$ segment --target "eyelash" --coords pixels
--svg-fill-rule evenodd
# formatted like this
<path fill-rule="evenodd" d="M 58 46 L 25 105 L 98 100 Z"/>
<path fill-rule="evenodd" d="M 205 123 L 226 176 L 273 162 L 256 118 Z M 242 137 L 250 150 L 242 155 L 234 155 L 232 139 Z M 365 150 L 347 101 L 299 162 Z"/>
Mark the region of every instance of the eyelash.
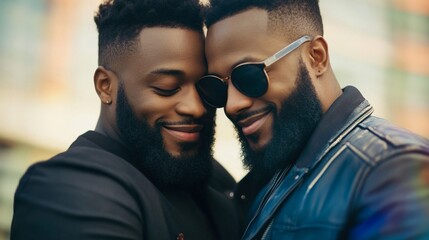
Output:
<path fill-rule="evenodd" d="M 155 91 L 160 95 L 165 96 L 171 96 L 178 92 L 180 89 L 181 88 L 167 89 L 162 89 L 160 88 L 154 87 Z"/>

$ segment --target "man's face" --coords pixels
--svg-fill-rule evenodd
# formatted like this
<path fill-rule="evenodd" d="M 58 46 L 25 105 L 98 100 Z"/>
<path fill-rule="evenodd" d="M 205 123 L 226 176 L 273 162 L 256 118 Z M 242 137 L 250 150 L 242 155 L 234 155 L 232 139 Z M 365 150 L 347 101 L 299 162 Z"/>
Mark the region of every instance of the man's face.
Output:
<path fill-rule="evenodd" d="M 306 67 L 302 60 L 301 47 L 266 69 L 269 79 L 268 91 L 262 96 L 258 98 L 247 97 L 241 93 L 227 79 L 228 89 L 228 96 L 226 105 L 224 110 L 229 119 L 234 123 L 243 146 L 243 151 L 246 165 L 260 170 L 269 172 L 285 163 L 285 159 L 296 158 L 308 139 L 315 126 L 320 119 L 322 112 L 319 102 Z M 265 10 L 251 9 L 220 21 L 209 27 L 206 42 L 206 54 L 208 62 L 208 72 L 222 77 L 229 76 L 233 68 L 237 65 L 244 62 L 261 62 L 275 53 L 290 43 L 280 40 L 268 32 L 268 16 Z"/>
<path fill-rule="evenodd" d="M 204 44 L 202 35 L 194 31 L 175 28 L 166 28 L 154 27 L 143 29 L 140 35 L 140 46 L 135 50 L 136 54 L 126 57 L 117 71 L 119 85 L 117 93 L 116 120 L 118 130 L 121 137 L 140 161 L 144 172 L 150 176 L 155 182 L 165 185 L 192 185 L 195 181 L 195 175 L 201 174 L 199 181 L 207 177 L 210 166 L 211 147 L 213 142 L 214 126 L 214 110 L 207 110 L 202 103 L 195 87 L 195 83 L 206 71 L 203 48 Z"/>
<path fill-rule="evenodd" d="M 196 90 L 195 83 L 206 71 L 206 65 L 203 51 L 204 47 L 203 36 L 194 31 L 178 28 L 170 28 L 152 27 L 143 29 L 139 36 L 140 44 L 131 56 L 125 57 L 118 68 L 117 74 L 122 83 L 128 102 L 137 119 L 147 122 L 153 128 L 158 125 L 166 151 L 174 156 L 187 155 L 193 155 L 197 151 L 201 135 L 201 131 L 209 114 L 202 103 Z"/>

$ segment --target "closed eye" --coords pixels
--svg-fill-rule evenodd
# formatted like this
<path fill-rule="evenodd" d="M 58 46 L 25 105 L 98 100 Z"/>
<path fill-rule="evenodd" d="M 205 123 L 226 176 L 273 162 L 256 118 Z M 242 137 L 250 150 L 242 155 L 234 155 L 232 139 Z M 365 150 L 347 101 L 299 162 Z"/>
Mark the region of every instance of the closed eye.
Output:
<path fill-rule="evenodd" d="M 165 89 L 161 88 L 153 87 L 154 91 L 158 94 L 162 96 L 171 96 L 178 92 L 181 89 L 179 88 L 169 89 Z"/>

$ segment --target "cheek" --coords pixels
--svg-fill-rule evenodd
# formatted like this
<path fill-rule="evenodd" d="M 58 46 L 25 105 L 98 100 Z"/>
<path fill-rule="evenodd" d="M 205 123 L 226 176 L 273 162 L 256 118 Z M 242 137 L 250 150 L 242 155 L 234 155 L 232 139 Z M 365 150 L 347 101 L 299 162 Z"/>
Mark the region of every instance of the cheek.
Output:
<path fill-rule="evenodd" d="M 169 102 L 162 98 L 153 94 L 149 93 L 142 93 L 142 94 L 129 102 L 132 102 L 132 107 L 135 114 L 139 120 L 146 120 L 151 127 L 154 127 L 156 123 L 159 119 L 164 118 L 168 113 L 172 111 L 173 107 Z"/>
<path fill-rule="evenodd" d="M 278 111 L 280 110 L 281 106 L 285 99 L 287 99 L 289 96 L 293 91 L 295 89 L 296 77 L 293 76 L 285 73 L 287 72 L 285 71 L 274 74 L 269 74 L 270 77 L 268 90 L 264 97 L 269 101 L 274 103 L 276 106 Z"/>
<path fill-rule="evenodd" d="M 143 118 L 147 120 L 149 124 L 153 127 L 158 120 L 165 117 L 169 112 L 171 108 L 166 104 L 162 104 L 162 101 L 149 101 L 151 102 L 146 102 L 140 106 L 139 111 L 139 115 Z"/>

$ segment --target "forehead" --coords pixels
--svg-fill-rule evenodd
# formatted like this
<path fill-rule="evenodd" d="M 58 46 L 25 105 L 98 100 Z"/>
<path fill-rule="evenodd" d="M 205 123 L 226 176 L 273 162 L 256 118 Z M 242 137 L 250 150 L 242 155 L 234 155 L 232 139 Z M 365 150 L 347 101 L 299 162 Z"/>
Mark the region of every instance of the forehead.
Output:
<path fill-rule="evenodd" d="M 206 44 L 206 54 L 209 66 L 209 72 L 214 72 L 222 66 L 237 64 L 237 61 L 244 58 L 257 58 L 259 59 L 266 55 L 270 52 L 270 45 L 272 45 L 274 39 L 268 35 L 268 13 L 264 10 L 254 8 L 237 14 L 222 20 L 210 26 L 207 33 Z"/>
<path fill-rule="evenodd" d="M 142 53 L 149 56 L 169 57 L 170 56 L 180 58 L 185 57 L 191 55 L 195 55 L 199 56 L 201 53 L 201 49 L 203 42 L 203 37 L 201 33 L 189 29 L 177 28 L 155 27 L 145 28 L 141 31 L 140 36 L 140 48 Z"/>
<path fill-rule="evenodd" d="M 190 66 L 194 65 L 193 69 L 204 66 L 204 39 L 202 34 L 196 31 L 187 29 L 179 28 L 155 27 L 143 28 L 139 35 L 137 47 L 130 56 L 124 60 L 123 69 L 134 74 L 137 72 L 144 74 L 156 68 L 159 69 L 189 69 Z"/>

